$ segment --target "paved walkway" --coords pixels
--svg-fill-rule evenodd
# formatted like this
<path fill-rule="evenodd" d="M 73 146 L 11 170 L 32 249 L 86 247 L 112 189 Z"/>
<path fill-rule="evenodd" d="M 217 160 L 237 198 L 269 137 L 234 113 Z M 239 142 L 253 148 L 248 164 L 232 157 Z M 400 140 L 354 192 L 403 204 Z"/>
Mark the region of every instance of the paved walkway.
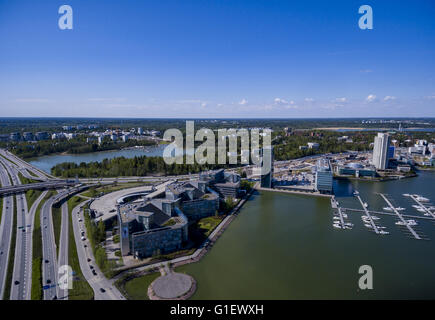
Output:
<path fill-rule="evenodd" d="M 186 274 L 181 273 L 169 272 L 168 274 L 161 276 L 152 282 L 148 289 L 148 295 L 150 299 L 155 300 L 159 300 L 188 299 L 194 292 L 196 288 L 196 281 L 190 276 Z"/>

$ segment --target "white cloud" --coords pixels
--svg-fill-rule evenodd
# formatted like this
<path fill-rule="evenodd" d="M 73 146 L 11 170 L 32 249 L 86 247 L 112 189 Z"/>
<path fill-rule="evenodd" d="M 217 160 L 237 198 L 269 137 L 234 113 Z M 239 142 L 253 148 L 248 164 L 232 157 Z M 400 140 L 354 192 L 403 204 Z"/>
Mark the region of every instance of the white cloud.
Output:
<path fill-rule="evenodd" d="M 372 94 L 370 94 L 370 96 L 369 94 L 365 100 L 368 102 L 372 102 L 376 100 L 376 95 Z"/>
<path fill-rule="evenodd" d="M 305 98 L 304 101 L 307 102 L 314 102 L 314 99 L 312 98 Z"/>
<path fill-rule="evenodd" d="M 341 102 L 344 103 L 342 102 L 347 102 L 347 98 L 346 97 L 342 97 L 340 98 L 336 98 L 335 101 L 337 102 Z"/>
<path fill-rule="evenodd" d="M 243 98 L 239 103 L 241 105 L 245 105 L 249 102 L 247 100 Z"/>
<path fill-rule="evenodd" d="M 424 97 L 427 99 L 431 100 L 435 100 L 435 95 L 430 96 Z"/>
<path fill-rule="evenodd" d="M 374 72 L 370 69 L 364 69 L 366 70 L 362 70 L 359 72 L 364 73 L 370 73 Z"/>
<path fill-rule="evenodd" d="M 397 98 L 394 96 L 385 96 L 383 100 L 385 101 L 389 101 L 394 100 Z"/>
<path fill-rule="evenodd" d="M 288 102 L 284 99 L 279 98 L 275 98 L 274 101 L 276 104 L 287 104 Z"/>

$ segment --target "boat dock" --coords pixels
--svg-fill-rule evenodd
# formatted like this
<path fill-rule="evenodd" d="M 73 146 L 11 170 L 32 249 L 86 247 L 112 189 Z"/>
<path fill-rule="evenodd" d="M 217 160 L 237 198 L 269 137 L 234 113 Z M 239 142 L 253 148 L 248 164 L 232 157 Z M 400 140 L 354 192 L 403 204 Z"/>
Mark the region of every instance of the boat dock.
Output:
<path fill-rule="evenodd" d="M 403 215 L 397 210 L 395 206 L 392 205 L 392 204 L 384 194 L 380 193 L 379 194 L 384 200 L 388 205 L 394 212 L 400 220 L 402 223 L 402 225 L 406 226 L 409 231 L 414 237 L 415 239 L 420 240 L 422 239 L 415 231 L 411 226 L 409 222 L 408 221 L 404 219 Z"/>
<path fill-rule="evenodd" d="M 415 201 L 422 209 L 434 219 L 435 219 L 435 213 L 434 213 L 426 207 L 427 206 L 420 201 L 419 201 L 415 195 L 411 195 L 410 193 L 409 197 Z"/>
<path fill-rule="evenodd" d="M 339 219 L 340 221 L 340 225 L 342 229 L 346 229 L 346 227 L 343 214 L 342 209 L 339 205 L 334 196 L 333 198 L 332 196 L 331 201 L 331 206 L 332 208 L 337 210 L 338 212 Z"/>
<path fill-rule="evenodd" d="M 379 229 L 374 222 L 374 221 L 369 211 L 364 203 L 361 198 L 359 194 L 354 195 L 356 196 L 360 203 L 363 208 L 364 211 L 366 216 L 367 216 L 370 223 L 372 227 L 374 232 L 377 234 L 381 234 L 380 230 Z"/>

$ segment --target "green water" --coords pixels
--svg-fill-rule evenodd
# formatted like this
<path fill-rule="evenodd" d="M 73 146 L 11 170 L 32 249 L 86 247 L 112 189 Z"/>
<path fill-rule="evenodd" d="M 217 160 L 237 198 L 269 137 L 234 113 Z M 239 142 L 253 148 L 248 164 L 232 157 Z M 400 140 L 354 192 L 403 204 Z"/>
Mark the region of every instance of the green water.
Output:
<path fill-rule="evenodd" d="M 198 263 L 183 266 L 178 269 L 192 275 L 197 281 L 197 290 L 192 299 L 397 299 L 435 298 L 435 224 L 431 221 L 420 221 L 416 229 L 433 240 L 427 241 L 413 240 L 394 224 L 395 217 L 380 215 L 379 224 L 386 227 L 390 234 L 382 236 L 370 232 L 363 225 L 359 213 L 349 213 L 349 221 L 355 224 L 353 230 L 337 230 L 332 227 L 332 214 L 329 199 L 268 192 L 263 192 L 254 196 L 244 207 L 241 212 L 207 255 Z M 369 183 L 365 182 L 339 182 L 337 189 L 341 196 L 337 199 L 344 207 L 362 208 L 356 199 L 350 196 L 354 188 L 358 189 L 364 201 L 368 202 L 370 209 L 381 211 L 386 205 L 377 192 L 389 193 L 395 204 L 407 208 L 406 214 L 423 215 L 412 208 L 411 199 L 403 197 L 402 193 L 418 193 L 435 201 L 435 173 L 423 172 L 419 177 L 397 181 Z M 360 290 L 358 286 L 358 268 L 362 265 L 370 265 L 373 269 L 373 290 Z"/>

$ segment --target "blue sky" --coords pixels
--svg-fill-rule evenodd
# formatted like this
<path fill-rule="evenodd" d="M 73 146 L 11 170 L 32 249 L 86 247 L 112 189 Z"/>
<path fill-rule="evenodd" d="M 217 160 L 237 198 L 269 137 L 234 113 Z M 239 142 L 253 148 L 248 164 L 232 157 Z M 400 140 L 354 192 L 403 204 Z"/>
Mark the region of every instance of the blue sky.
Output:
<path fill-rule="evenodd" d="M 435 116 L 435 1 L 321 1 L 229 0 L 225 1 L 161 0 L 150 1 L 112 0 L 14 1 L 0 0 L 0 116 L 159 117 L 274 117 L 320 117 Z M 58 7 L 67 3 L 73 8 L 74 30 L 59 30 L 58 25 Z M 358 8 L 365 3 L 373 7 L 374 30 L 361 30 L 358 26 Z"/>

